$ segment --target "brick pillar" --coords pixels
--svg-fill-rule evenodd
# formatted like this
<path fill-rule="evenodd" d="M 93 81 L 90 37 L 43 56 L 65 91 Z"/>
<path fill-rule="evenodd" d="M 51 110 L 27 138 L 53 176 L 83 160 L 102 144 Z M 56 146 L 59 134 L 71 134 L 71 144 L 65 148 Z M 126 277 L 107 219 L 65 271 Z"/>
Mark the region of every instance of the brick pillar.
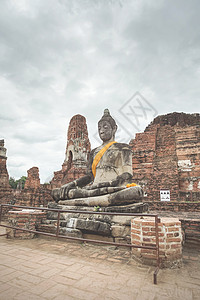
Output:
<path fill-rule="evenodd" d="M 20 228 L 32 230 L 36 230 L 37 226 L 41 223 L 42 219 L 46 217 L 46 212 L 39 211 L 35 210 L 27 209 L 28 210 L 13 211 L 9 211 L 8 214 L 8 221 L 10 226 L 18 227 Z M 7 230 L 8 238 L 29 239 L 33 238 L 35 237 L 35 233 L 13 229 L 7 228 Z"/>
<path fill-rule="evenodd" d="M 181 222 L 176 218 L 162 218 L 158 226 L 159 237 L 160 261 L 160 267 L 169 267 L 180 266 L 182 262 L 182 243 Z M 153 246 L 156 244 L 155 225 L 155 218 L 151 217 L 139 217 L 132 220 L 131 225 L 131 244 L 139 246 Z M 132 248 L 133 256 L 143 263 L 150 265 L 156 265 L 156 251 L 147 249 L 137 248 Z"/>

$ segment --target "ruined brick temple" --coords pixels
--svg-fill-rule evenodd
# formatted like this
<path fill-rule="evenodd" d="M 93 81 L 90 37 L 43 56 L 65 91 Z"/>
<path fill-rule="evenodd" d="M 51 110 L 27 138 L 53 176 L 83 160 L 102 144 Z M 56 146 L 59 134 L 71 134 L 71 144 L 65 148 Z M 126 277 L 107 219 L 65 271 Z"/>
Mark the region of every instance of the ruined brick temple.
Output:
<path fill-rule="evenodd" d="M 150 210 L 155 210 L 160 212 L 167 211 L 167 217 L 172 212 L 192 212 L 191 217 L 181 218 L 182 227 L 190 237 L 200 238 L 200 226 L 199 217 L 195 220 L 194 214 L 200 211 L 200 114 L 171 113 L 166 115 L 156 117 L 146 129 L 141 133 L 137 133 L 135 139 L 130 140 L 130 144 L 133 153 L 132 157 L 133 167 L 133 180 L 142 186 L 145 193 L 143 201 L 149 203 Z M 8 203 L 27 206 L 38 206 L 42 205 L 47 206 L 49 202 L 53 201 L 51 194 L 52 189 L 72 181 L 86 174 L 88 158 L 91 150 L 86 121 L 85 117 L 78 115 L 74 115 L 70 121 L 67 134 L 67 142 L 64 161 L 60 170 L 55 172 L 50 184 L 41 184 L 39 177 L 39 170 L 36 166 L 28 170 L 28 176 L 23 190 L 19 188 L 16 190 L 11 189 L 9 182 L 9 176 L 6 165 L 6 149 L 4 146 L 4 140 L 0 140 L 0 203 Z M 161 201 L 160 194 L 161 189 L 170 191 L 170 201 Z M 43 227 L 51 225 L 55 230 L 53 223 L 56 220 L 47 220 L 47 224 L 43 224 Z M 114 228 L 111 233 L 114 237 Z M 116 234 L 115 240 L 119 237 Z"/>
<path fill-rule="evenodd" d="M 156 117 L 146 129 L 143 133 L 137 133 L 135 138 L 130 141 L 133 153 L 133 177 L 135 182 L 143 186 L 145 194 L 144 200 L 153 203 L 157 203 L 158 208 L 160 203 L 160 190 L 169 190 L 171 200 L 168 206 L 173 202 L 189 202 L 194 204 L 199 201 L 200 197 L 200 114 L 171 113 L 169 114 Z M 4 140 L 0 140 L 0 203 L 7 202 L 11 197 L 14 202 L 19 203 L 18 198 L 26 205 L 42 204 L 41 201 L 33 199 L 40 199 L 44 193 L 47 200 L 52 200 L 49 190 L 60 186 L 82 176 L 86 173 L 88 157 L 91 149 L 85 117 L 78 115 L 74 115 L 70 121 L 67 136 L 67 144 L 65 154 L 65 158 L 60 171 L 56 171 L 50 185 L 46 186 L 40 184 L 39 174 L 39 170 L 36 166 L 28 170 L 28 177 L 26 182 L 24 191 L 15 191 L 14 196 L 9 185 L 9 176 L 6 166 L 6 149 L 4 146 Z M 29 201 L 21 200 L 28 197 Z"/>
<path fill-rule="evenodd" d="M 74 115 L 70 121 L 67 136 L 67 143 L 64 161 L 62 165 L 62 169 L 60 171 L 54 172 L 54 176 L 51 182 L 52 188 L 60 187 L 62 185 L 72 181 L 75 179 L 79 178 L 85 174 L 87 170 L 87 162 L 91 149 L 90 142 L 88 137 L 88 133 L 86 121 L 85 117 L 78 115 Z"/>
<path fill-rule="evenodd" d="M 11 188 L 9 184 L 9 175 L 8 173 L 6 164 L 7 162 L 6 152 L 7 152 L 6 148 L 4 146 L 4 140 L 0 140 L 0 204 L 5 202 L 6 203 L 7 203 L 9 196 L 11 192 Z"/>
<path fill-rule="evenodd" d="M 143 186 L 145 194 L 145 201 L 152 202 L 160 202 L 160 190 L 170 190 L 170 201 L 189 201 L 194 202 L 200 199 L 200 114 L 171 113 L 166 115 L 156 117 L 143 133 L 137 133 L 135 138 L 130 141 L 133 153 L 133 177 L 135 182 Z M 85 118 L 80 115 L 76 115 L 70 120 L 68 131 L 66 152 L 64 162 L 60 171 L 55 172 L 51 184 L 53 188 L 58 187 L 79 177 L 85 174 L 87 167 L 87 160 L 90 150 L 90 142 L 88 136 L 88 132 Z"/>
<path fill-rule="evenodd" d="M 165 189 L 170 191 L 172 201 L 196 201 L 200 199 L 200 114 L 171 113 L 166 115 L 156 117 L 151 124 L 147 127 L 143 133 L 138 133 L 133 141 L 132 139 L 130 143 L 133 150 L 133 169 L 134 179 L 142 184 L 146 193 L 146 199 L 149 201 L 156 201 L 160 200 L 160 190 Z"/>
<path fill-rule="evenodd" d="M 39 205 L 47 206 L 48 202 L 52 200 L 51 194 L 51 190 L 47 185 L 40 184 L 39 171 L 38 167 L 33 167 L 27 171 L 27 178 L 24 189 L 20 186 L 15 190 L 10 187 L 9 182 L 9 175 L 7 169 L 6 163 L 7 159 L 6 154 L 6 149 L 4 146 L 4 140 L 1 140 L 0 143 L 0 204 L 6 204 L 6 203 L 18 205 L 31 206 L 41 206 Z"/>

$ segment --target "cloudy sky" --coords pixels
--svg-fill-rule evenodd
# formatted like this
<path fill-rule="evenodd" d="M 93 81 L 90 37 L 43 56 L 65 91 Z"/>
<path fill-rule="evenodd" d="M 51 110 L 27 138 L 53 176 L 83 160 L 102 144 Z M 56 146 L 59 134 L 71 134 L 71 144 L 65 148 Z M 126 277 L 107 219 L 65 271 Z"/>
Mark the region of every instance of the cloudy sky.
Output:
<path fill-rule="evenodd" d="M 190 113 L 200 112 L 200 16 L 200 0 L 174 0 L 73 0 L 0 0 L 0 139 L 4 139 L 8 157 L 7 164 L 9 175 L 17 179 L 27 174 L 27 170 L 33 166 L 39 166 L 41 182 L 48 181 L 53 172 L 61 169 L 64 158 L 68 125 L 72 115 L 79 114 L 86 116 L 92 149 L 97 145 L 97 123 L 105 108 L 109 108 L 111 113 L 117 120 L 119 129 L 118 141 L 128 141 L 145 128 L 155 116 L 176 111 Z"/>

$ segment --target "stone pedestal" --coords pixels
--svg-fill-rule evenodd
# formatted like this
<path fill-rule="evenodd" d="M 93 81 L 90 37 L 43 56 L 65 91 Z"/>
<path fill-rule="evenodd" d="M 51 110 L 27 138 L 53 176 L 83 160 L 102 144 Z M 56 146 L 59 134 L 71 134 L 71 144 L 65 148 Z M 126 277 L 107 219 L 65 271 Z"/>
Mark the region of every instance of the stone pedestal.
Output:
<path fill-rule="evenodd" d="M 118 243 L 127 244 L 131 244 L 131 222 L 132 216 L 127 216 L 117 215 L 119 213 L 146 213 L 148 210 L 148 205 L 141 202 L 127 205 L 117 206 L 102 207 L 74 206 L 66 206 L 58 204 L 54 202 L 50 202 L 47 208 L 54 209 L 69 210 L 74 212 L 62 212 L 60 215 L 60 229 L 59 233 L 62 235 L 95 239 L 98 240 L 104 240 Z M 57 212 L 53 211 L 49 211 L 47 214 L 47 218 L 39 227 L 40 230 L 45 232 L 52 233 L 56 233 L 57 216 Z M 116 215 L 102 215 L 98 214 L 98 212 L 116 213 Z M 88 214 L 83 212 L 94 212 L 94 214 Z M 75 211 L 79 211 L 78 213 Z"/>
<path fill-rule="evenodd" d="M 46 216 L 46 212 L 44 212 L 36 210 L 26 209 L 28 210 L 13 211 L 9 211 L 8 214 L 8 221 L 10 226 L 31 230 L 36 230 L 38 225 L 40 224 L 42 219 L 47 217 Z M 7 230 L 8 238 L 29 239 L 31 239 L 35 237 L 35 233 L 31 233 L 31 232 L 7 228 Z"/>
<path fill-rule="evenodd" d="M 158 223 L 159 239 L 160 267 L 177 267 L 181 266 L 182 262 L 182 245 L 181 222 L 176 218 L 161 218 L 160 223 Z M 139 217 L 131 220 L 131 244 L 139 246 L 152 246 L 156 245 L 155 224 L 155 218 L 151 217 Z M 156 251 L 147 249 L 139 248 L 132 248 L 133 255 L 143 263 L 150 265 L 156 265 Z"/>

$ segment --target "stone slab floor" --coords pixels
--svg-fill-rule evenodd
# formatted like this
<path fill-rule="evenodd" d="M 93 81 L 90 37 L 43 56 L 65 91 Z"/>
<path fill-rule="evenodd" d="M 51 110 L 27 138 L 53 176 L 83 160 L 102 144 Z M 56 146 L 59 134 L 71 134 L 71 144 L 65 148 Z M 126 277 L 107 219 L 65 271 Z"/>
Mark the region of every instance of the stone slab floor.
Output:
<path fill-rule="evenodd" d="M 153 277 L 154 267 L 150 267 L 142 265 L 136 262 L 131 258 L 130 251 L 124 248 L 117 249 L 113 247 L 93 245 L 41 237 L 30 240 L 9 240 L 5 237 L 0 237 L 0 300 L 9 300 L 13 299 L 18 300 L 35 300 L 52 299 L 56 300 L 79 299 L 117 299 L 124 300 L 128 299 L 137 300 L 175 299 L 188 300 L 193 299 L 200 300 L 200 249 L 196 248 L 185 248 L 184 252 L 183 267 L 179 269 L 168 269 L 160 270 L 158 277 L 158 285 L 153 285 Z"/>

